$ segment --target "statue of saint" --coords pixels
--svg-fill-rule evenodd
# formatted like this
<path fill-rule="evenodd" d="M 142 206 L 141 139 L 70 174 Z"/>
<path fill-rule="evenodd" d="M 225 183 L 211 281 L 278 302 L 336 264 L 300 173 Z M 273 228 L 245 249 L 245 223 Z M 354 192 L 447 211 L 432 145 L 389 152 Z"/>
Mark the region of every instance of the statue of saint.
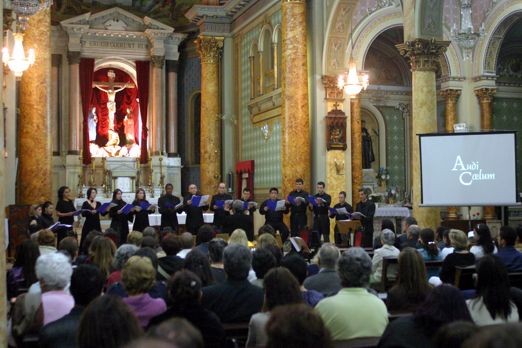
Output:
<path fill-rule="evenodd" d="M 362 155 L 363 169 L 370 169 L 372 165 L 372 164 L 375 160 L 373 149 L 371 136 L 366 127 L 365 126 L 365 121 L 362 121 Z"/>

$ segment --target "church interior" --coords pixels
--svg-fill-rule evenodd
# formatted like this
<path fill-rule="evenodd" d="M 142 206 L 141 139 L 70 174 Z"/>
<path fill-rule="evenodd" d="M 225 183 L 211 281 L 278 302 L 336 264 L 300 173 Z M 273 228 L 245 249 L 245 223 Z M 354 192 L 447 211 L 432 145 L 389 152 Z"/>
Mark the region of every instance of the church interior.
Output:
<path fill-rule="evenodd" d="M 97 205 L 146 201 L 153 205 L 144 208 L 146 224 L 162 232 L 169 213 L 175 217 L 174 232 L 190 231 L 198 244 L 198 227 L 208 223 L 227 241 L 226 226 L 216 222 L 220 210 L 235 211 L 235 200 L 244 200 L 251 231 L 246 231 L 250 248 L 254 248 L 264 226 L 271 225 L 284 252 L 306 249 L 320 256 L 320 244 L 332 241 L 347 258 L 353 246 L 363 247 L 373 259 L 385 244 L 384 220 L 391 222 L 393 232 L 410 240 L 409 226 L 418 226 L 416 246 L 420 251 L 425 228 L 436 233 L 425 245 L 445 243 L 453 248 L 452 231 L 464 231 L 471 255 L 484 225 L 495 248 L 502 249 L 510 231 L 518 230 L 517 247 L 522 244 L 522 162 L 519 150 L 522 143 L 522 0 L 181 0 L 3 0 L 2 71 L 1 78 L 3 113 L 0 123 L 0 218 L 6 221 L 0 225 L 0 293 L 7 293 L 5 274 L 16 264 L 16 253 L 25 240 L 37 239 L 29 227 L 31 212 L 55 204 L 50 221 L 65 224 L 83 250 L 88 210 L 95 213 L 100 232 L 115 227 L 111 204 L 100 219 Z M 513 134 L 513 155 L 495 153 L 497 174 L 510 167 L 514 200 L 510 203 L 479 204 L 472 202 L 426 205 L 428 188 L 420 135 L 457 135 L 464 134 Z M 358 337 L 379 337 L 356 347 L 386 346 L 382 333 L 348 337 L 337 333 L 340 324 L 332 324 L 327 305 L 319 303 L 315 313 L 321 316 L 334 343 L 309 340 L 310 347 L 349 347 L 337 344 Z M 35 347 L 39 343 L 9 340 L 8 323 L 13 319 L 8 297 L 0 300 L 0 346 Z M 256 346 L 278 347 L 268 325 L 268 341 Z M 122 240 L 134 233 L 125 218 L 125 234 L 116 228 Z M 63 199 L 75 208 L 68 213 L 58 210 Z M 200 207 L 201 225 L 195 225 L 191 214 Z M 347 222 L 337 216 L 347 202 Z M 382 288 L 375 288 L 379 296 L 389 290 L 385 279 Z M 441 273 L 432 274 L 428 266 L 427 273 L 446 283 Z M 225 327 L 226 334 L 246 329 Z M 466 264 L 480 274 L 479 263 Z M 396 321 L 386 317 L 386 331 Z M 293 199 L 304 192 L 303 205 Z M 521 278 L 510 278 L 512 284 L 522 285 Z M 280 215 L 281 221 L 271 222 L 272 215 Z M 482 192 L 486 202 L 494 193 Z M 275 200 L 282 200 L 285 207 L 277 208 Z M 360 222 L 351 212 L 363 213 Z M 211 346 L 203 332 L 204 347 Z M 135 347 L 154 347 L 150 342 Z M 115 248 L 127 241 L 117 240 Z M 193 205 L 196 196 L 202 203 Z M 265 203 L 274 200 L 274 208 Z"/>

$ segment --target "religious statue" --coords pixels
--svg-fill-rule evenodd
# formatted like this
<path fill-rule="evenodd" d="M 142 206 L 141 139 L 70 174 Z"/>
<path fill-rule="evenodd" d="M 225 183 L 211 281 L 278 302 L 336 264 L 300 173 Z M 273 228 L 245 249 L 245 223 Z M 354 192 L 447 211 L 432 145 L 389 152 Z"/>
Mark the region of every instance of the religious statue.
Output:
<path fill-rule="evenodd" d="M 89 138 L 89 142 L 94 142 L 96 139 L 98 118 L 96 113 L 96 109 L 94 106 L 89 114 L 88 120 Z"/>
<path fill-rule="evenodd" d="M 372 165 L 372 164 L 375 160 L 373 149 L 371 136 L 366 127 L 365 126 L 365 121 L 362 121 L 362 151 L 363 169 L 370 169 Z"/>
<path fill-rule="evenodd" d="M 93 82 L 93 87 L 97 88 L 102 91 L 106 92 L 108 99 L 107 103 L 107 107 L 109 112 L 109 130 L 114 130 L 114 118 L 116 111 L 115 95 L 126 88 L 134 88 L 134 84 L 130 83 L 123 83 L 114 81 L 116 76 L 113 70 L 109 70 L 107 74 L 109 79 L 109 82 Z"/>

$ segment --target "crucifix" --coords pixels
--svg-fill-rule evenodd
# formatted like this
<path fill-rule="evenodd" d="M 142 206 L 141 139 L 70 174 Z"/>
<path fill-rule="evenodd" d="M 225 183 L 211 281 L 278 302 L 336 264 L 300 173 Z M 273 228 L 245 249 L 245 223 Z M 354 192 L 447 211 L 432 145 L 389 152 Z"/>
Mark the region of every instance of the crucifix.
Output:
<path fill-rule="evenodd" d="M 97 88 L 102 91 L 106 92 L 108 97 L 107 106 L 109 113 L 109 130 L 114 132 L 114 118 L 116 110 L 115 95 L 119 92 L 126 88 L 135 88 L 135 85 L 132 83 L 115 82 L 115 72 L 112 70 L 108 70 L 107 75 L 110 81 L 93 81 L 93 88 Z"/>

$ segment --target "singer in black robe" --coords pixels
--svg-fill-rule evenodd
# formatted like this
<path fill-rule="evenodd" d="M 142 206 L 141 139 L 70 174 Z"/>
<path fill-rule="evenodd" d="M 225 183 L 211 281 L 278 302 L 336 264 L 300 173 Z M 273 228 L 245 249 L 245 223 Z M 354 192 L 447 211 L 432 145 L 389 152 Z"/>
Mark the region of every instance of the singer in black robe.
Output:
<path fill-rule="evenodd" d="M 214 218 L 213 223 L 219 230 L 223 230 L 223 223 L 226 217 L 229 213 L 223 208 L 217 207 L 217 201 L 223 201 L 232 200 L 232 195 L 225 193 L 226 187 L 224 183 L 220 183 L 218 187 L 218 193 L 213 196 L 210 205 L 210 210 L 214 212 Z"/>
<path fill-rule="evenodd" d="M 295 237 L 299 236 L 301 230 L 307 227 L 307 213 L 308 197 L 308 193 L 302 189 L 304 183 L 302 179 L 297 179 L 295 183 L 296 189 L 289 193 L 289 197 L 294 199 L 298 197 L 302 197 L 305 201 L 301 203 L 291 204 L 290 209 L 290 228 L 291 236 Z"/>
<path fill-rule="evenodd" d="M 120 241 L 119 245 L 126 243 L 129 232 L 127 216 L 120 211 L 126 204 L 126 202 L 122 200 L 122 190 L 116 189 L 113 193 L 113 197 L 111 202 L 117 205 L 109 209 L 109 215 L 112 219 L 111 222 L 110 227 L 116 231 L 119 235 Z"/>
<path fill-rule="evenodd" d="M 281 238 L 283 242 L 287 239 L 289 235 L 289 231 L 283 220 L 284 214 L 288 214 L 290 210 L 286 205 L 284 210 L 276 211 L 268 209 L 268 203 L 271 199 L 274 203 L 278 201 L 278 189 L 274 187 L 270 189 L 270 198 L 264 201 L 261 205 L 259 209 L 260 214 L 265 216 L 265 223 L 273 227 L 275 231 L 279 231 Z"/>
<path fill-rule="evenodd" d="M 80 253 L 85 254 L 89 251 L 83 249 L 85 249 L 84 243 L 89 232 L 94 230 L 101 232 L 101 227 L 99 213 L 94 211 L 100 208 L 101 203 L 95 200 L 97 192 L 95 188 L 89 188 L 87 191 L 87 200 L 83 203 L 82 208 L 82 215 L 85 219 L 83 224 L 81 237 L 80 244 Z"/>
<path fill-rule="evenodd" d="M 366 216 L 360 220 L 363 228 L 362 247 L 368 248 L 372 247 L 373 241 L 373 231 L 374 233 L 373 224 L 373 220 L 376 208 L 374 203 L 368 199 L 368 192 L 363 189 L 359 190 L 360 199 L 361 199 L 359 203 L 357 203 L 355 211 Z"/>
<path fill-rule="evenodd" d="M 317 207 L 312 204 L 312 209 L 314 217 L 313 222 L 314 230 L 319 232 L 319 235 L 323 235 L 323 241 L 329 244 L 330 240 L 330 227 L 329 208 L 331 204 L 331 196 L 323 191 L 322 193 L 318 193 L 314 196 L 316 199 L 316 203 L 318 198 L 320 199 Z M 324 188 L 324 183 L 321 183 L 323 190 Z"/>
<path fill-rule="evenodd" d="M 183 208 L 181 205 L 178 209 L 174 208 L 181 203 L 180 198 L 172 194 L 173 192 L 173 185 L 169 183 L 165 187 L 165 194 L 159 198 L 158 203 L 159 212 L 161 215 L 161 228 L 168 227 L 172 227 L 173 231 L 177 231 L 179 225 L 178 224 L 177 213 L 181 211 Z"/>

